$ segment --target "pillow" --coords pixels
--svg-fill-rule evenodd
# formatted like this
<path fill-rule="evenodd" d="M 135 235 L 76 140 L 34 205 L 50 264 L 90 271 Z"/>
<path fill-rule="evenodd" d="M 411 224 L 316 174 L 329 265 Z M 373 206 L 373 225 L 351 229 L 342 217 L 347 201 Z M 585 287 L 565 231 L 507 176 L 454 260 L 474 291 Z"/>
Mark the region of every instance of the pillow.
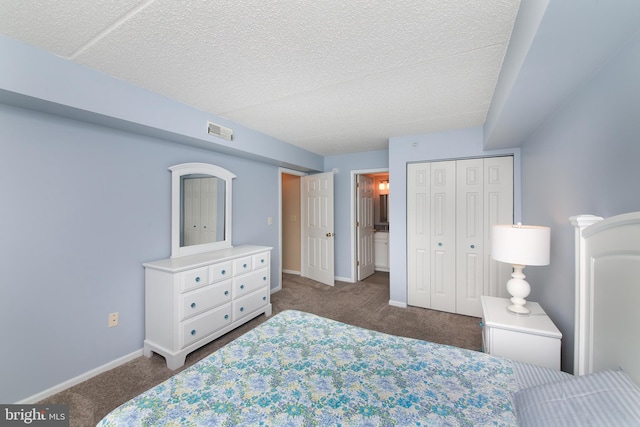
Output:
<path fill-rule="evenodd" d="M 515 407 L 519 425 L 524 427 L 533 426 L 635 426 L 640 425 L 640 390 L 626 374 L 622 371 L 607 370 L 591 374 L 520 390 L 515 395 Z"/>

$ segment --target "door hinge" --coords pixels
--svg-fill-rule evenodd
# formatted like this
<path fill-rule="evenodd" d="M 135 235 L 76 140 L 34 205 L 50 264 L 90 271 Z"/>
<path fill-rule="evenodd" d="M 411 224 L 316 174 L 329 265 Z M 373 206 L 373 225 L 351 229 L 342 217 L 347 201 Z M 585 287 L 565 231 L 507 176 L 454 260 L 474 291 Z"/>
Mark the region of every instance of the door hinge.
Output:
<path fill-rule="evenodd" d="M 360 262 L 359 259 L 357 262 L 357 266 L 360 266 Z"/>
<path fill-rule="evenodd" d="M 359 227 L 360 226 L 359 221 L 356 221 L 356 227 Z"/>

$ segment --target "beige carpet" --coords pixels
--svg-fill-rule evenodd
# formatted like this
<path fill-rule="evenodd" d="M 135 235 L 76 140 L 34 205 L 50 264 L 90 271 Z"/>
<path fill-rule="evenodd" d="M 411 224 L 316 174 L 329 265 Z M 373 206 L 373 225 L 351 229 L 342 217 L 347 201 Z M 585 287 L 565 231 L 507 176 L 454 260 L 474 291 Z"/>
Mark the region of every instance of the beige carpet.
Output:
<path fill-rule="evenodd" d="M 289 309 L 305 311 L 343 322 L 391 334 L 426 340 L 474 350 L 481 349 L 481 331 L 478 318 L 458 315 L 413 307 L 401 308 L 389 306 L 389 273 L 377 272 L 372 276 L 358 284 L 337 282 L 334 288 L 298 276 L 284 274 L 282 290 L 271 295 L 274 314 Z M 140 393 L 168 378 L 177 372 L 168 369 L 162 357 L 155 354 L 150 358 L 141 357 L 59 393 L 39 403 L 70 404 L 70 426 L 93 426 L 111 410 Z M 185 366 L 189 366 L 266 320 L 265 315 L 261 315 L 246 324 L 188 355 Z"/>

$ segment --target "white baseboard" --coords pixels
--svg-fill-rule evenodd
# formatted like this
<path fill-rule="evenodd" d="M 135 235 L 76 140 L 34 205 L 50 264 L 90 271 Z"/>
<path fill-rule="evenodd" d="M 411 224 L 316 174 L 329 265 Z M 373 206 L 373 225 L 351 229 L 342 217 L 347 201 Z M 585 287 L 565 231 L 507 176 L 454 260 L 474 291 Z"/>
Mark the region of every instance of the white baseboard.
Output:
<path fill-rule="evenodd" d="M 402 308 L 407 308 L 407 304 L 406 303 L 392 300 L 389 300 L 389 305 Z"/>
<path fill-rule="evenodd" d="M 127 355 L 126 355 L 71 379 L 57 385 L 20 401 L 16 402 L 18 404 L 33 404 L 44 399 L 89 379 L 126 363 L 143 355 L 143 350 L 141 349 Z"/>
<path fill-rule="evenodd" d="M 285 273 L 295 275 L 301 275 L 301 272 L 299 271 L 290 270 L 286 269 L 283 269 L 282 272 Z"/>

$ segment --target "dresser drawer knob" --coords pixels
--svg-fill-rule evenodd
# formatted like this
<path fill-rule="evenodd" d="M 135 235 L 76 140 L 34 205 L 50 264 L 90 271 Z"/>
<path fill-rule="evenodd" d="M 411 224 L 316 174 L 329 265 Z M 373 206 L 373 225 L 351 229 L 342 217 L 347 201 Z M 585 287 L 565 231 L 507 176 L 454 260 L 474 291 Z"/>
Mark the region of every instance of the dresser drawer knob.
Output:
<path fill-rule="evenodd" d="M 241 307 L 240 310 L 240 312 L 243 312 L 244 311 L 244 307 Z"/>
<path fill-rule="evenodd" d="M 229 292 L 228 290 L 225 290 L 224 295 L 227 296 L 228 296 Z"/>
<path fill-rule="evenodd" d="M 262 300 L 263 298 L 263 301 L 266 301 L 266 296 L 263 296 Z"/>
<path fill-rule="evenodd" d="M 484 326 L 483 322 L 479 322 L 479 324 L 480 328 L 484 328 Z"/>
<path fill-rule="evenodd" d="M 266 261 L 263 259 L 261 259 L 260 262 L 263 263 Z"/>
<path fill-rule="evenodd" d="M 221 270 L 221 275 L 225 275 L 226 274 L 226 270 L 222 269 L 224 270 Z"/>
<path fill-rule="evenodd" d="M 229 315 L 227 314 L 225 314 L 224 318 L 226 321 L 229 317 Z"/>
<path fill-rule="evenodd" d="M 475 249 L 475 245 L 471 244 L 473 245 L 470 245 L 471 250 L 472 249 Z"/>
<path fill-rule="evenodd" d="M 196 330 L 194 329 L 192 331 L 191 329 L 191 334 L 193 337 L 196 333 Z"/>
<path fill-rule="evenodd" d="M 243 265 L 243 268 L 247 268 L 247 264 L 245 262 Z"/>
<path fill-rule="evenodd" d="M 196 306 L 196 303 L 194 302 L 192 303 L 190 304 L 192 305 L 190 305 L 193 310 Z"/>
<path fill-rule="evenodd" d="M 438 242 L 438 246 L 441 246 L 439 247 L 443 246 L 443 243 L 442 242 Z"/>
<path fill-rule="evenodd" d="M 263 276 L 263 281 L 266 281 L 267 279 L 267 277 L 265 276 Z"/>
<path fill-rule="evenodd" d="M 199 276 L 195 278 L 195 282 L 200 282 L 200 277 Z"/>
<path fill-rule="evenodd" d="M 244 289 L 245 285 L 243 284 L 241 284 L 240 287 L 240 289 Z"/>

